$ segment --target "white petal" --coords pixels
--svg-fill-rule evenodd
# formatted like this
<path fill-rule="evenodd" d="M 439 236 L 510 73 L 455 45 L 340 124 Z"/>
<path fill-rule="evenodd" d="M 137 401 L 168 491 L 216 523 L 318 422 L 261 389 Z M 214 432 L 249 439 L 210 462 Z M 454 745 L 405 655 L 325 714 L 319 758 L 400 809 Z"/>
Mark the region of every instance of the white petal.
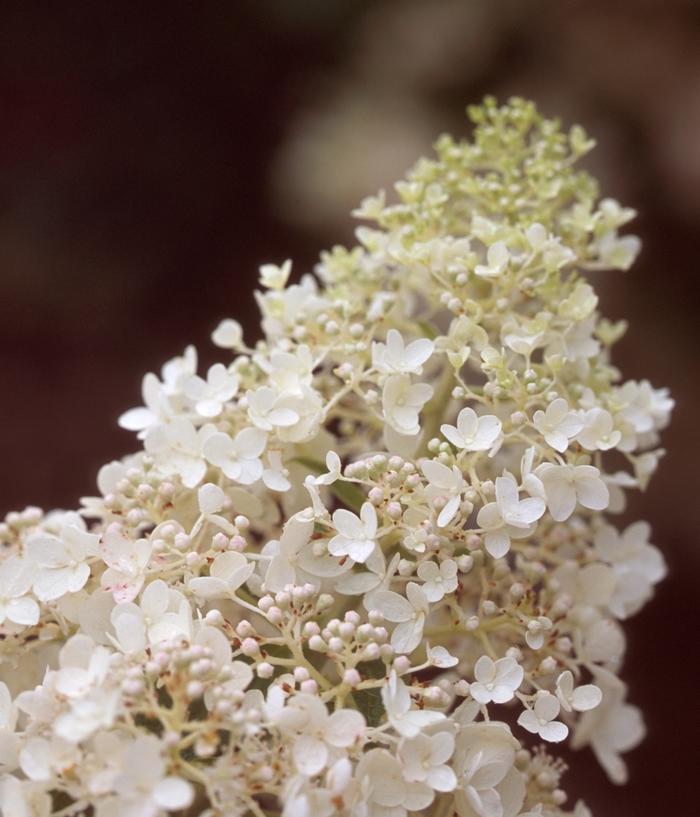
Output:
<path fill-rule="evenodd" d="M 258 428 L 250 427 L 242 430 L 237 434 L 234 440 L 234 445 L 237 455 L 245 459 L 255 459 L 261 455 L 265 448 L 267 441 L 267 433 Z"/>
<path fill-rule="evenodd" d="M 572 484 L 563 480 L 550 480 L 545 483 L 545 488 L 548 506 L 552 516 L 555 521 L 564 521 L 570 517 L 576 506 L 576 490 Z"/>
<path fill-rule="evenodd" d="M 40 610 L 39 606 L 35 600 L 28 596 L 23 597 L 10 600 L 7 606 L 7 617 L 16 624 L 27 626 L 32 626 L 38 622 L 40 615 Z"/>
<path fill-rule="evenodd" d="M 188 587 L 193 594 L 203 599 L 209 599 L 224 598 L 229 595 L 229 588 L 226 582 L 214 577 L 199 577 L 189 580 Z"/>
<path fill-rule="evenodd" d="M 152 793 L 153 799 L 159 807 L 168 811 L 173 811 L 188 808 L 192 803 L 194 799 L 194 792 L 193 788 L 189 782 L 177 777 L 166 777 L 155 786 Z"/>
<path fill-rule="evenodd" d="M 437 519 L 437 524 L 440 528 L 445 527 L 453 520 L 459 509 L 461 502 L 461 496 L 457 495 L 450 498 L 441 511 Z"/>
<path fill-rule="evenodd" d="M 146 615 L 151 618 L 155 618 L 165 613 L 168 608 L 170 599 L 170 593 L 167 583 L 161 579 L 157 579 L 149 584 L 143 592 L 141 599 L 141 608 Z"/>
<path fill-rule="evenodd" d="M 466 446 L 466 442 L 455 427 L 444 423 L 441 427 L 441 432 L 452 445 L 459 449 L 464 449 Z"/>
<path fill-rule="evenodd" d="M 347 538 L 351 539 L 363 537 L 363 526 L 361 520 L 353 513 L 345 509 L 338 509 L 333 514 L 333 523 L 338 533 Z"/>
<path fill-rule="evenodd" d="M 474 670 L 474 675 L 477 681 L 484 684 L 490 683 L 494 680 L 496 673 L 496 664 L 488 655 L 482 655 L 477 661 Z"/>
<path fill-rule="evenodd" d="M 283 554 L 277 554 L 272 559 L 265 574 L 265 588 L 267 592 L 279 592 L 283 590 L 286 585 L 295 584 L 296 574 L 294 568 Z"/>
<path fill-rule="evenodd" d="M 330 745 L 341 748 L 351 746 L 357 738 L 364 734 L 365 726 L 365 719 L 358 711 L 347 709 L 336 710 L 330 717 L 325 730 L 325 739 Z"/>
<path fill-rule="evenodd" d="M 212 334 L 211 337 L 213 343 L 220 348 L 226 348 L 233 349 L 240 343 L 242 336 L 242 329 L 240 324 L 236 321 L 232 319 L 224 319 L 219 324 Z"/>
<path fill-rule="evenodd" d="M 558 698 L 550 693 L 544 693 L 540 692 L 535 702 L 534 711 L 538 718 L 548 720 L 552 720 L 558 716 L 560 709 L 560 704 Z"/>
<path fill-rule="evenodd" d="M 510 548 L 510 537 L 504 528 L 500 530 L 487 532 L 484 537 L 484 545 L 488 553 L 494 558 L 501 558 L 507 554 Z"/>
<path fill-rule="evenodd" d="M 517 723 L 522 727 L 533 734 L 538 734 L 540 727 L 540 721 L 532 710 L 524 710 L 517 719 Z"/>
<path fill-rule="evenodd" d="M 610 498 L 608 488 L 604 482 L 597 476 L 591 476 L 587 475 L 580 478 L 577 473 L 576 486 L 576 492 L 579 502 L 585 507 L 592 510 L 603 510 L 608 506 Z M 580 466 L 580 468 L 585 468 L 588 466 Z"/>
<path fill-rule="evenodd" d="M 552 721 L 542 726 L 539 731 L 539 734 L 542 739 L 549 742 L 561 742 L 567 737 L 569 729 L 565 724 L 558 721 Z"/>
<path fill-rule="evenodd" d="M 198 501 L 200 512 L 204 514 L 218 513 L 223 508 L 226 496 L 220 487 L 212 483 L 207 483 L 198 488 Z"/>
<path fill-rule="evenodd" d="M 405 622 L 409 620 L 413 617 L 414 611 L 412 606 L 406 598 L 393 591 L 385 590 L 378 590 L 372 594 L 371 602 L 373 606 L 372 609 L 376 609 L 380 611 L 389 622 Z"/>
<path fill-rule="evenodd" d="M 227 581 L 237 572 L 245 567 L 249 563 L 244 555 L 235 551 L 228 551 L 215 558 L 210 568 L 210 575 L 223 580 Z"/>
<path fill-rule="evenodd" d="M 448 792 L 453 791 L 457 784 L 457 779 L 453 770 L 448 765 L 441 765 L 431 769 L 428 773 L 426 781 L 434 790 L 441 792 Z"/>
<path fill-rule="evenodd" d="M 598 706 L 602 699 L 602 692 L 596 685 L 588 684 L 576 688 L 571 696 L 571 703 L 574 709 L 581 712 L 591 710 Z"/>
<path fill-rule="evenodd" d="M 295 740 L 293 747 L 293 756 L 296 767 L 303 774 L 310 776 L 317 774 L 322 771 L 326 764 L 328 759 L 328 751 L 326 745 L 321 741 L 308 735 L 303 735 Z"/>
<path fill-rule="evenodd" d="M 391 643 L 392 647 L 398 652 L 408 654 L 414 651 L 420 643 L 422 639 L 424 623 L 424 616 L 420 615 L 414 620 L 403 622 L 397 625 L 392 634 Z"/>

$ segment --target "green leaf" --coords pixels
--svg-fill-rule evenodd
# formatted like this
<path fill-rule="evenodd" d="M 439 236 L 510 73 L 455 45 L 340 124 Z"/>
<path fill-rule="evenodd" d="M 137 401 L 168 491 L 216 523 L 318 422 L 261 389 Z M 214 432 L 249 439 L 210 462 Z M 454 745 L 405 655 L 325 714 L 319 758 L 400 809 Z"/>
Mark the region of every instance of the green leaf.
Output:
<path fill-rule="evenodd" d="M 384 708 L 379 687 L 370 689 L 353 691 L 353 698 L 356 704 L 358 711 L 364 716 L 368 726 L 375 727 L 380 724 L 384 715 Z"/>

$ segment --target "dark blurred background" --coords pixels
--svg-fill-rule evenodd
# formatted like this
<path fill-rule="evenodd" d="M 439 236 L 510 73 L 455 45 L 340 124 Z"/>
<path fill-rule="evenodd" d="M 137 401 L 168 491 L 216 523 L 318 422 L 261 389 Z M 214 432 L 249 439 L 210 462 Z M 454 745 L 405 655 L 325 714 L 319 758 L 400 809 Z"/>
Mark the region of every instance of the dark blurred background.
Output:
<path fill-rule="evenodd" d="M 670 386 L 678 403 L 659 476 L 631 513 L 649 518 L 672 571 L 653 602 L 628 627 L 630 642 L 626 671 L 632 701 L 643 707 L 651 733 L 642 747 L 629 756 L 632 783 L 622 790 L 609 785 L 587 751 L 579 755 L 567 780 L 572 799 L 583 794 L 598 817 L 693 816 L 696 787 L 700 621 L 698 614 L 700 502 L 698 491 L 697 265 L 700 206 L 700 4 L 694 0 L 431 0 L 327 1 L 103 3 L 2 3 L 0 16 L 0 512 L 32 505 L 74 507 L 80 495 L 92 492 L 98 465 L 133 450 L 134 439 L 115 425 L 120 412 L 140 402 L 140 378 L 193 341 L 205 364 L 214 359 L 208 335 L 221 317 L 237 317 L 253 338 L 258 321 L 252 295 L 259 263 L 294 258 L 296 275 L 311 268 L 322 248 L 353 239 L 349 211 L 361 197 L 397 179 L 440 131 L 465 132 L 464 106 L 487 94 L 532 96 L 546 113 L 582 123 L 599 141 L 588 167 L 601 178 L 604 191 L 640 211 L 634 230 L 644 239 L 644 252 L 632 271 L 598 279 L 604 313 L 632 323 L 617 358 L 626 375 Z"/>

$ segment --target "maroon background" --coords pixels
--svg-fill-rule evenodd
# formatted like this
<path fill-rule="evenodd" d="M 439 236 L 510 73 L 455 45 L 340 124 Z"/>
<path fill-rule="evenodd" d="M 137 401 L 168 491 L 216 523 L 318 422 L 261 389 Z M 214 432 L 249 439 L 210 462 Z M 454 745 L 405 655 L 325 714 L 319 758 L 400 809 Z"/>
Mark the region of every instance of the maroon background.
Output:
<path fill-rule="evenodd" d="M 433 31 L 424 6 L 413 2 L 264 2 L 3 4 L 0 8 L 0 491 L 0 512 L 31 505 L 74 507 L 80 494 L 91 493 L 98 465 L 132 450 L 134 440 L 114 422 L 121 411 L 139 403 L 140 376 L 194 341 L 206 363 L 213 357 L 207 336 L 220 317 L 236 316 L 252 334 L 258 320 L 251 293 L 260 262 L 294 257 L 296 271 L 310 269 L 320 249 L 351 237 L 351 220 L 305 225 L 281 215 L 269 169 L 302 110 L 323 108 L 340 87 L 355 83 L 359 94 L 372 91 L 361 69 L 372 58 L 376 80 L 420 101 L 439 128 L 461 129 L 463 106 L 487 93 L 531 95 L 547 112 L 585 123 L 601 144 L 591 164 L 607 191 L 640 210 L 636 228 L 646 247 L 633 271 L 599 280 L 605 314 L 632 323 L 618 359 L 626 375 L 670 386 L 678 403 L 659 476 L 634 510 L 650 520 L 671 568 L 653 604 L 629 624 L 630 645 L 626 669 L 632 699 L 646 713 L 650 737 L 630 758 L 631 784 L 622 790 L 609 785 L 587 752 L 575 756 L 576 769 L 565 781 L 573 796 L 584 795 L 598 816 L 694 815 L 697 730 L 699 512 L 697 450 L 697 225 L 700 212 L 700 11 L 696 2 L 476 2 L 466 19 L 456 2 L 433 3 L 449 24 Z M 449 34 L 451 52 L 435 72 L 411 60 L 413 46 Z M 287 202 L 296 202 L 294 187 L 285 191 Z"/>

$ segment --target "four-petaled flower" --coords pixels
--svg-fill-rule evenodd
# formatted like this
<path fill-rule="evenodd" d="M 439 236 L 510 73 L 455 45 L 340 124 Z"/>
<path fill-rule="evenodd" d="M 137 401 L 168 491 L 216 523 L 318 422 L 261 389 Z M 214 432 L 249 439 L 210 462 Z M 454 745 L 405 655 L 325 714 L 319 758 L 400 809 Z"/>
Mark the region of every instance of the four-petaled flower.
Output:
<path fill-rule="evenodd" d="M 462 498 L 462 493 L 467 486 L 460 469 L 456 466 L 449 467 L 435 460 L 427 460 L 422 463 L 421 468 L 428 481 L 427 492 L 429 498 L 434 501 L 439 499 L 443 504 L 437 519 L 438 527 L 444 527 L 452 521 L 459 510 Z"/>
<path fill-rule="evenodd" d="M 185 395 L 195 403 L 194 409 L 202 418 L 213 418 L 221 414 L 224 404 L 233 398 L 238 391 L 239 379 L 235 373 L 231 373 L 222 363 L 216 363 L 208 371 L 206 380 L 198 376 L 194 375 L 185 381 L 183 388 Z"/>
<path fill-rule="evenodd" d="M 488 656 L 482 655 L 476 663 L 474 671 L 476 681 L 470 684 L 469 690 L 472 697 L 481 704 L 493 703 L 504 703 L 512 699 L 523 681 L 524 671 L 514 658 L 504 657 L 494 661 Z"/>
<path fill-rule="evenodd" d="M 412 383 L 409 375 L 390 375 L 384 384 L 382 396 L 382 404 L 386 420 L 392 428 L 400 434 L 407 436 L 414 436 L 420 432 L 419 415 L 424 405 L 432 397 L 433 391 L 432 387 L 425 383 Z"/>
<path fill-rule="evenodd" d="M 502 432 L 502 422 L 494 415 L 477 415 L 475 411 L 469 407 L 465 407 L 458 414 L 456 427 L 445 423 L 441 427 L 441 431 L 448 441 L 458 449 L 473 452 L 490 450 L 494 445 Z"/>
<path fill-rule="evenodd" d="M 396 329 L 390 329 L 387 334 L 386 343 L 376 342 L 372 343 L 372 362 L 374 367 L 383 374 L 421 374 L 422 366 L 430 357 L 434 348 L 434 343 L 426 338 L 420 338 L 411 342 L 406 346 L 402 336 Z"/>
<path fill-rule="evenodd" d="M 32 569 L 32 590 L 39 600 L 46 602 L 57 599 L 69 593 L 75 593 L 82 589 L 90 575 L 89 559 L 97 555 L 99 536 L 88 532 L 77 524 L 67 524 L 62 527 L 58 537 L 48 533 L 37 533 L 28 539 L 26 547 L 27 560 Z"/>
<path fill-rule="evenodd" d="M 422 562 L 417 569 L 417 575 L 424 583 L 421 588 L 429 602 L 438 602 L 446 595 L 454 592 L 458 586 L 457 565 L 453 559 L 448 559 L 438 564 L 433 561 Z"/>
<path fill-rule="evenodd" d="M 512 474 L 506 473 L 495 480 L 496 501 L 488 503 L 481 508 L 477 516 L 477 524 L 485 530 L 484 545 L 488 553 L 495 558 L 501 558 L 509 552 L 511 538 L 520 538 L 530 535 L 537 520 L 545 513 L 545 502 L 538 497 L 519 498 L 518 484 Z"/>
<path fill-rule="evenodd" d="M 38 622 L 40 614 L 40 608 L 35 599 L 28 595 L 32 585 L 32 576 L 28 563 L 16 556 L 10 556 L 0 563 L 0 626 L 7 620 L 22 626 L 31 626 Z"/>
<path fill-rule="evenodd" d="M 559 522 L 567 520 L 575 510 L 577 503 L 588 509 L 599 511 L 605 509 L 609 502 L 609 490 L 601 478 L 598 468 L 588 465 L 557 465 L 550 463 L 543 463 L 535 469 L 534 473 L 542 482 L 549 510 L 554 520 Z"/>
<path fill-rule="evenodd" d="M 535 427 L 543 436 L 548 445 L 561 453 L 568 448 L 570 440 L 578 434 L 584 426 L 584 422 L 579 414 L 570 410 L 567 401 L 563 398 L 557 398 L 547 406 L 546 411 L 538 410 L 533 414 L 533 423 Z"/>
<path fill-rule="evenodd" d="M 267 441 L 267 433 L 257 428 L 245 428 L 237 433 L 234 439 L 224 432 L 215 432 L 204 441 L 203 448 L 203 454 L 207 461 L 220 468 L 229 479 L 247 485 L 256 482 L 263 474 L 263 465 L 260 458 L 265 448 Z"/>
<path fill-rule="evenodd" d="M 533 708 L 524 710 L 518 718 L 518 724 L 531 733 L 537 734 L 544 740 L 548 742 L 560 742 L 566 738 L 569 730 L 565 724 L 556 720 L 560 711 L 560 702 L 557 697 L 546 691 L 538 691 Z"/>
<path fill-rule="evenodd" d="M 339 509 L 335 511 L 332 518 L 337 534 L 328 542 L 328 549 L 331 554 L 338 557 L 347 556 L 355 562 L 365 563 L 376 548 L 376 538 L 378 523 L 376 511 L 372 503 L 364 502 L 361 508 L 359 517 L 355 514 L 345 509 Z"/>

